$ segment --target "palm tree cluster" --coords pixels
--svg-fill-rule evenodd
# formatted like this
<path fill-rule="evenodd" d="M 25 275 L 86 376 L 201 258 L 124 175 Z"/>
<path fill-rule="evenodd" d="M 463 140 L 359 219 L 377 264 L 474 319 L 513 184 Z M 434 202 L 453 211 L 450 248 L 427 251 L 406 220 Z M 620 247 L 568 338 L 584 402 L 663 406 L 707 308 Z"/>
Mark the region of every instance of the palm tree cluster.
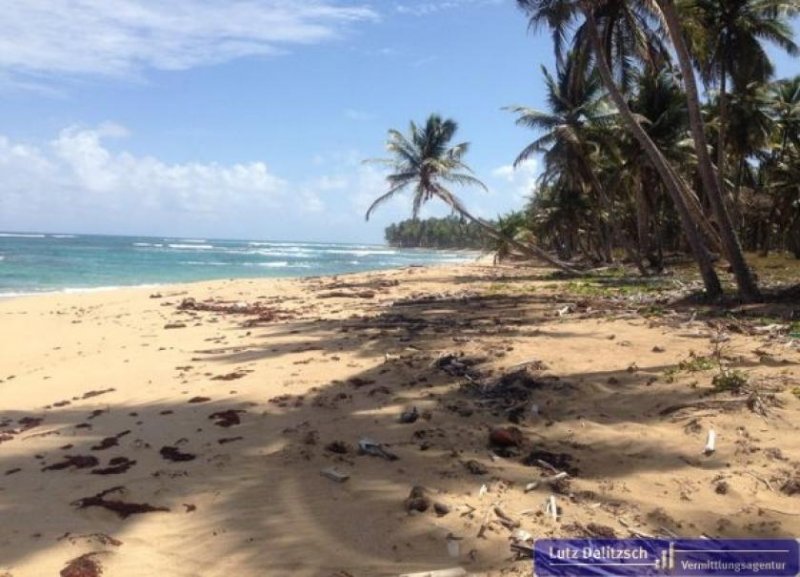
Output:
<path fill-rule="evenodd" d="M 546 29 L 552 36 L 556 62 L 553 70 L 542 69 L 547 95 L 547 110 L 509 106 L 519 125 L 536 131 L 536 139 L 519 153 L 517 165 L 533 155 L 543 156 L 544 170 L 526 211 L 496 227 L 471 215 L 445 184 L 484 186 L 462 161 L 468 144 L 449 145 L 457 124 L 433 114 L 423 127 L 412 123 L 408 136 L 390 130 L 388 192 L 378 198 L 368 212 L 401 191 L 413 187 L 413 215 L 425 201 L 438 196 L 460 216 L 476 223 L 504 250 L 536 256 L 567 270 L 574 259 L 607 264 L 622 256 L 646 274 L 662 269 L 666 252 L 689 252 L 696 262 L 709 298 L 723 294 L 716 264 L 722 257 L 728 262 L 742 300 L 751 301 L 761 297 L 755 278 L 745 259 L 745 250 L 790 250 L 800 259 L 800 77 L 777 79 L 765 46 L 772 45 L 793 55 L 798 53 L 789 22 L 800 10 L 799 0 L 516 0 L 534 30 Z"/>
<path fill-rule="evenodd" d="M 390 246 L 409 248 L 457 249 L 487 249 L 491 247 L 491 242 L 482 227 L 473 222 L 468 221 L 455 215 L 443 218 L 409 219 L 391 224 L 385 229 L 385 239 Z"/>
<path fill-rule="evenodd" d="M 539 240 L 566 260 L 578 254 L 598 262 L 610 262 L 620 251 L 644 273 L 662 268 L 665 251 L 688 250 L 694 255 L 710 297 L 718 296 L 722 290 L 714 263 L 718 254 L 728 261 L 743 299 L 758 299 L 759 291 L 743 250 L 793 249 L 800 229 L 800 191 L 796 179 L 800 158 L 797 143 L 798 89 L 800 78 L 772 80 L 774 70 L 765 48 L 768 42 L 792 54 L 798 53 L 789 22 L 800 6 L 795 0 L 517 0 L 533 30 L 545 28 L 553 35 L 556 57 L 555 71 L 544 70 L 548 110 L 510 107 L 520 125 L 536 130 L 538 138 L 520 153 L 517 163 L 534 154 L 543 154 L 544 167 L 539 190 L 527 209 L 532 229 Z M 694 76 L 702 79 L 702 93 Z"/>

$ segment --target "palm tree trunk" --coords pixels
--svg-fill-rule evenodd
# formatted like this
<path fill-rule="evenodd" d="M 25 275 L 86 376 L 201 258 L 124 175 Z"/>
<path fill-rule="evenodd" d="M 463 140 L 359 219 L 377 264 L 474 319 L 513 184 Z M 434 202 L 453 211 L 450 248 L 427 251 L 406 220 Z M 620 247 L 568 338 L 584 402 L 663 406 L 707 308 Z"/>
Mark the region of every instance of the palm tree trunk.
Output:
<path fill-rule="evenodd" d="M 548 263 L 566 272 L 577 275 L 578 271 L 569 265 L 554 257 L 536 245 L 521 242 L 502 233 L 482 219 L 473 215 L 461 206 L 455 208 L 460 215 L 481 227 L 487 234 L 493 238 L 504 242 L 526 255 L 543 260 Z"/>
<path fill-rule="evenodd" d="M 687 208 L 681 189 L 681 184 L 664 157 L 635 118 L 622 94 L 614 81 L 597 28 L 590 0 L 584 0 L 581 4 L 581 9 L 587 21 L 589 39 L 591 43 L 600 75 L 612 99 L 628 129 L 644 149 L 664 183 L 676 207 L 686 236 L 698 265 L 709 298 L 717 298 L 722 295 L 722 288 L 712 262 L 710 253 Z"/>
<path fill-rule="evenodd" d="M 690 56 L 683 36 L 679 17 L 673 0 L 658 0 L 665 18 L 669 33 L 673 43 L 683 78 L 686 91 L 691 133 L 695 144 L 700 175 L 718 224 L 723 249 L 734 273 L 741 298 L 746 301 L 754 301 L 760 299 L 760 292 L 745 259 L 721 192 L 719 180 L 715 176 L 707 145 L 695 79 Z"/>
<path fill-rule="evenodd" d="M 719 106 L 719 122 L 718 137 L 717 160 L 717 167 L 719 186 L 722 191 L 725 187 L 725 168 L 726 152 L 725 147 L 726 141 L 727 115 L 727 70 L 726 66 L 728 54 L 727 53 L 727 41 L 723 40 L 723 52 L 721 60 L 720 79 Z"/>

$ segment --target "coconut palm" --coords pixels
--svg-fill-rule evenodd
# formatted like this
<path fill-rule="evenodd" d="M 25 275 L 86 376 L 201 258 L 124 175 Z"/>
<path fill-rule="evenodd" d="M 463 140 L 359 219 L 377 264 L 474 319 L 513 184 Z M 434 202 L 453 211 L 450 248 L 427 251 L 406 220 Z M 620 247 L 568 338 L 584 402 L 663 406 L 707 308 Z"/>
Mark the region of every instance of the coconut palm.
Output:
<path fill-rule="evenodd" d="M 731 80 L 734 94 L 743 92 L 754 83 L 765 84 L 774 73 L 774 67 L 765 49 L 764 43 L 769 43 L 781 48 L 791 55 L 798 53 L 789 20 L 800 8 L 795 0 L 679 0 L 678 7 L 693 56 L 706 86 L 719 88 L 718 102 L 719 114 L 717 145 L 717 165 L 721 182 L 725 177 L 726 133 L 728 122 L 728 81 Z"/>
<path fill-rule="evenodd" d="M 699 268 L 708 297 L 715 298 L 722 294 L 722 288 L 713 266 L 712 258 L 705 240 L 699 230 L 685 198 L 692 193 L 647 134 L 630 108 L 627 99 L 615 80 L 614 64 L 627 66 L 635 57 L 651 59 L 654 51 L 647 46 L 657 44 L 658 34 L 645 32 L 650 21 L 658 21 L 660 14 L 652 10 L 654 3 L 647 1 L 635 2 L 624 0 L 517 0 L 518 5 L 527 13 L 534 28 L 545 23 L 555 30 L 565 31 L 579 24 L 574 40 L 585 50 L 591 51 L 597 70 L 610 97 L 616 107 L 625 126 L 642 146 L 665 185 L 679 215 L 683 229 Z M 636 53 L 631 53 L 625 49 L 631 45 L 638 49 Z M 583 16 L 584 22 L 579 23 L 579 16 Z M 559 21 L 553 14 L 560 16 Z"/>
<path fill-rule="evenodd" d="M 542 176 L 542 184 L 549 184 L 555 179 L 578 194 L 587 192 L 595 197 L 595 210 L 590 211 L 604 261 L 611 261 L 613 240 L 608 221 L 612 218 L 609 198 L 595 171 L 591 157 L 593 149 L 597 148 L 603 137 L 603 129 L 613 124 L 614 119 L 602 97 L 602 84 L 597 74 L 585 70 L 586 66 L 579 53 L 571 50 L 557 65 L 555 77 L 543 66 L 549 112 L 540 111 L 522 106 L 512 106 L 507 109 L 517 115 L 516 125 L 532 128 L 541 134 L 537 139 L 522 150 L 513 164 L 517 167 L 535 154 L 543 153 L 545 170 Z"/>
<path fill-rule="evenodd" d="M 482 227 L 491 238 L 501 238 L 524 254 L 536 257 L 567 271 L 575 272 L 570 266 L 532 244 L 524 244 L 512 238 L 507 238 L 485 221 L 471 214 L 456 195 L 444 185 L 474 186 L 485 189 L 485 185 L 474 176 L 470 168 L 464 163 L 463 158 L 469 148 L 467 141 L 451 146 L 451 142 L 457 130 L 457 123 L 451 119 L 444 119 L 436 114 L 431 114 L 422 126 L 411 121 L 407 135 L 391 128 L 386 146 L 392 158 L 371 160 L 387 167 L 391 171 L 386 177 L 389 188 L 371 204 L 365 215 L 367 220 L 376 208 L 408 189 L 412 189 L 412 214 L 416 219 L 423 204 L 434 198 L 440 199 L 456 213 Z"/>

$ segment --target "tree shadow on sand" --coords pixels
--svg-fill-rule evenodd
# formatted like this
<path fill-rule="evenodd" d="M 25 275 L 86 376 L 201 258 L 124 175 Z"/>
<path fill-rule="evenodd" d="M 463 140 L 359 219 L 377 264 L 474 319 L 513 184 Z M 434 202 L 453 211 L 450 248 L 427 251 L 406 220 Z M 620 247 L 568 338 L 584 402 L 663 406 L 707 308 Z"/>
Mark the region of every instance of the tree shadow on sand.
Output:
<path fill-rule="evenodd" d="M 115 403 L 113 391 L 31 413 L 1 412 L 7 438 L 0 446 L 0 493 L 4 523 L 0 568 L 14 571 L 48 550 L 63 562 L 96 550 L 98 561 L 122 572 L 148 574 L 148 567 L 172 567 L 171 575 L 337 575 L 389 575 L 465 564 L 470 570 L 487 570 L 508 561 L 510 531 L 494 524 L 482 540 L 476 537 L 488 505 L 552 472 L 540 463 L 560 456 L 570 466 L 577 485 L 558 493 L 564 510 L 560 526 L 535 513 L 529 524 L 544 533 L 565 532 L 574 511 L 592 507 L 610 519 L 627 513 L 645 527 L 646 514 L 617 494 L 581 490 L 581 482 L 612 483 L 653 472 L 676 477 L 689 470 L 715 474 L 729 470 L 731 454 L 699 456 L 704 434 L 690 426 L 680 439 L 658 439 L 640 432 L 673 417 L 661 414 L 667 406 L 703 399 L 702 391 L 655 382 L 672 364 L 558 375 L 534 364 L 512 368 L 503 363 L 509 343 L 536 338 L 543 326 L 556 319 L 553 297 L 493 295 L 398 301 L 382 313 L 341 320 L 292 320 L 262 327 L 229 327 L 230 332 L 249 333 L 247 345 L 210 347 L 193 351 L 185 362 L 218 369 L 216 381 L 187 370 L 185 402 Z M 237 395 L 235 380 L 256 384 L 273 376 L 257 366 L 265 358 L 291 363 L 299 380 L 306 362 L 338 364 L 337 353 L 354 352 L 369 366 L 331 370 L 345 376 L 269 398 Z M 432 510 L 410 515 L 403 503 L 414 485 L 426 487 L 450 512 L 440 518 Z M 527 439 L 498 458 L 486 444 L 491 429 L 514 424 Z M 693 535 L 714 530 L 720 515 L 698 500 L 695 517 L 672 529 Z M 394 461 L 357 452 L 362 437 L 380 441 L 400 458 Z M 448 557 L 445 538 L 454 531 L 464 538 L 460 560 Z M 732 528 L 733 536 L 781 533 L 767 524 L 761 529 Z M 420 419 L 402 424 L 397 417 L 411 405 L 419 407 Z M 350 478 L 342 484 L 321 476 L 320 471 L 332 467 Z M 120 515 L 120 504 L 134 504 L 161 510 Z M 530 493 L 531 508 L 538 510 L 549 490 Z M 199 396 L 191 384 L 200 380 L 216 388 Z M 548 338 L 570 339 L 570 331 L 548 330 Z M 600 427 L 617 431 L 595 440 L 590 432 Z M 510 379 L 506 394 L 489 394 Z"/>

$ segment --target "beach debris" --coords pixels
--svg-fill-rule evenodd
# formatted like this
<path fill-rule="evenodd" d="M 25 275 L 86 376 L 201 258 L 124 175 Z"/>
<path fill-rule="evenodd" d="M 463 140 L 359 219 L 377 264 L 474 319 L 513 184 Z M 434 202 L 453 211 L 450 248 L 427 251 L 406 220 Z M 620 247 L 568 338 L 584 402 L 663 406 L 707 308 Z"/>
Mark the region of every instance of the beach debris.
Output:
<path fill-rule="evenodd" d="M 517 529 L 520 525 L 519 521 L 514 520 L 506 513 L 501 509 L 499 505 L 495 505 L 493 509 L 495 514 L 497 517 L 499 522 L 508 529 L 512 530 Z"/>
<path fill-rule="evenodd" d="M 538 449 L 530 452 L 522 461 L 523 464 L 529 466 L 537 466 L 545 468 L 552 472 L 553 474 L 557 474 L 563 471 L 567 472 L 570 476 L 574 477 L 578 476 L 579 472 L 578 468 L 573 465 L 573 457 L 566 453 L 559 453 Z"/>
<path fill-rule="evenodd" d="M 707 437 L 707 441 L 703 451 L 704 454 L 708 456 L 714 453 L 716 449 L 716 433 L 713 429 L 709 429 Z"/>
<path fill-rule="evenodd" d="M 338 440 L 334 440 L 325 446 L 325 450 L 337 454 L 346 454 L 350 453 L 352 449 L 346 442 Z"/>
<path fill-rule="evenodd" d="M 404 506 L 407 512 L 426 512 L 432 505 L 431 499 L 427 496 L 427 492 L 424 487 L 418 486 L 413 486 L 409 495 L 404 502 Z"/>
<path fill-rule="evenodd" d="M 241 420 L 239 414 L 247 412 L 242 409 L 230 409 L 227 410 L 216 412 L 209 415 L 209 419 L 215 420 L 215 425 L 226 428 L 240 424 Z"/>
<path fill-rule="evenodd" d="M 181 452 L 177 447 L 169 446 L 165 446 L 160 449 L 160 453 L 163 458 L 170 461 L 177 462 L 182 462 L 194 460 L 197 456 L 193 454 Z"/>
<path fill-rule="evenodd" d="M 84 400 L 105 394 L 116 391 L 114 387 L 106 389 L 98 390 L 91 390 L 83 394 L 80 399 L 74 398 L 74 400 Z"/>
<path fill-rule="evenodd" d="M 366 454 L 383 458 L 392 461 L 397 460 L 399 457 L 393 453 L 384 448 L 384 447 L 381 443 L 365 437 L 359 440 L 358 444 L 359 450 L 359 454 Z"/>
<path fill-rule="evenodd" d="M 419 413 L 415 405 L 410 408 L 411 409 L 407 409 L 402 412 L 399 418 L 399 423 L 409 424 L 413 423 L 417 421 L 419 417 Z"/>
<path fill-rule="evenodd" d="M 71 504 L 79 509 L 84 509 L 92 507 L 102 507 L 117 514 L 120 518 L 125 519 L 131 515 L 155 512 L 167 512 L 170 510 L 165 507 L 156 507 L 146 503 L 130 503 L 119 500 L 110 500 L 105 497 L 111 493 L 124 492 L 124 487 L 120 486 L 116 486 L 103 491 L 93 496 L 80 499 Z"/>
<path fill-rule="evenodd" d="M 341 298 L 354 298 L 373 299 L 377 293 L 372 290 L 349 291 L 341 290 L 334 290 L 323 293 L 319 293 L 315 296 L 320 299 Z"/>
<path fill-rule="evenodd" d="M 97 543 L 104 546 L 111 546 L 118 547 L 122 545 L 122 541 L 114 538 L 107 534 L 101 532 L 82 534 L 74 534 L 68 532 L 57 538 L 57 541 L 68 540 L 70 544 L 76 545 L 81 541 L 85 541 L 89 543 Z"/>
<path fill-rule="evenodd" d="M 320 474 L 325 477 L 339 483 L 343 483 L 351 477 L 349 475 L 340 471 L 333 467 L 329 467 L 320 471 Z"/>
<path fill-rule="evenodd" d="M 516 529 L 512 535 L 512 538 L 517 542 L 527 542 L 533 540 L 533 535 L 527 531 L 520 529 Z"/>
<path fill-rule="evenodd" d="M 487 467 L 478 461 L 474 459 L 464 462 L 464 466 L 472 475 L 483 475 L 489 472 L 488 471 Z"/>
<path fill-rule="evenodd" d="M 218 444 L 222 445 L 237 441 L 242 440 L 245 438 L 241 436 L 237 436 L 235 437 L 221 438 L 217 440 Z"/>
<path fill-rule="evenodd" d="M 91 474 L 102 475 L 121 474 L 125 472 L 135 465 L 136 461 L 121 456 L 110 459 L 108 467 L 95 469 L 91 470 Z"/>
<path fill-rule="evenodd" d="M 554 521 L 558 522 L 559 513 L 557 504 L 555 496 L 551 495 L 545 502 L 544 506 L 544 510 L 546 514 L 550 515 Z"/>
<path fill-rule="evenodd" d="M 468 574 L 466 570 L 460 567 L 459 567 L 444 569 L 427 571 L 412 573 L 400 574 L 399 577 L 466 577 Z"/>
<path fill-rule="evenodd" d="M 187 326 L 185 323 L 181 322 L 174 322 L 172 323 L 168 323 L 164 325 L 164 329 L 175 329 L 186 328 Z"/>
<path fill-rule="evenodd" d="M 72 456 L 67 454 L 62 461 L 50 465 L 43 468 L 42 471 L 55 470 L 61 470 L 73 467 L 76 469 L 82 469 L 94 467 L 98 465 L 100 461 L 95 457 L 90 455 L 84 456 L 80 455 Z"/>
<path fill-rule="evenodd" d="M 479 498 L 482 497 L 488 493 L 488 488 L 486 484 L 482 484 L 479 490 L 478 494 Z"/>
<path fill-rule="evenodd" d="M 434 512 L 439 516 L 446 516 L 451 512 L 451 508 L 447 505 L 441 502 L 434 502 Z"/>
<path fill-rule="evenodd" d="M 450 557 L 454 558 L 458 558 L 460 555 L 460 542 L 463 538 L 457 536 L 452 533 L 449 533 L 446 538 L 447 550 Z"/>
<path fill-rule="evenodd" d="M 187 401 L 189 404 L 203 403 L 211 401 L 211 397 L 201 396 L 196 396 L 191 398 Z"/>
<path fill-rule="evenodd" d="M 534 550 L 532 546 L 526 545 L 521 543 L 513 542 L 510 545 L 510 549 L 516 554 L 518 559 L 529 558 L 533 558 Z"/>
<path fill-rule="evenodd" d="M 211 380 L 226 381 L 230 381 L 240 379 L 247 375 L 251 371 L 247 370 L 238 370 L 230 373 L 222 374 L 214 376 Z"/>
<path fill-rule="evenodd" d="M 503 448 L 518 447 L 523 443 L 523 433 L 516 427 L 511 426 L 509 427 L 499 427 L 491 430 L 489 436 L 489 442 L 490 446 Z"/>
<path fill-rule="evenodd" d="M 443 353 L 434 361 L 433 366 L 454 377 L 465 377 L 472 381 L 480 377 L 479 373 L 474 368 L 474 367 L 487 361 L 488 357 L 476 357 L 466 356 L 462 353 L 458 354 L 454 353 Z"/>
<path fill-rule="evenodd" d="M 118 445 L 118 440 L 123 437 L 130 434 L 131 430 L 126 430 L 114 436 L 103 438 L 100 443 L 91 447 L 91 450 L 96 451 L 104 450 Z"/>
<path fill-rule="evenodd" d="M 567 472 L 563 471 L 553 475 L 549 476 L 527 484 L 526 483 L 525 490 L 526 493 L 534 490 L 542 484 L 553 484 L 566 479 L 570 476 Z"/>
<path fill-rule="evenodd" d="M 59 573 L 60 577 L 100 577 L 103 573 L 101 564 L 94 558 L 100 553 L 96 552 L 91 552 L 82 555 L 67 562 L 66 566 Z"/>

